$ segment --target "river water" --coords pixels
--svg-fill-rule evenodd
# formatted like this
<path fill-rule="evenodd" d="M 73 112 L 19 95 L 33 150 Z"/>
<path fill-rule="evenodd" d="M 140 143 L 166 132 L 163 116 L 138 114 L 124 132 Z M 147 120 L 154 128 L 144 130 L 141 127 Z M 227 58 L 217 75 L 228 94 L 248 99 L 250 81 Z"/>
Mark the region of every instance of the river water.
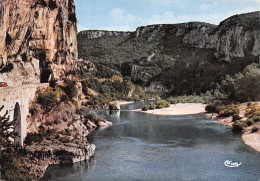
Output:
<path fill-rule="evenodd" d="M 161 180 L 186 181 L 198 181 L 202 180 L 209 181 L 255 181 L 260 180 L 260 154 L 244 144 L 241 139 L 241 136 L 235 134 L 228 128 L 219 124 L 216 120 L 206 119 L 204 115 L 178 116 L 159 116 L 138 112 L 129 111 L 129 109 L 139 108 L 146 103 L 142 102 L 123 106 L 121 112 L 114 112 L 110 113 L 105 110 L 97 110 L 98 114 L 104 115 L 108 121 L 113 122 L 113 126 L 105 129 L 94 132 L 90 138 L 91 142 L 96 145 L 96 152 L 94 157 L 90 161 L 70 165 L 52 166 L 48 168 L 46 175 L 46 180 L 65 181 L 103 181 L 127 180 L 152 180 L 157 181 Z M 233 168 L 227 167 L 223 164 L 227 160 L 242 163 L 239 167 Z"/>

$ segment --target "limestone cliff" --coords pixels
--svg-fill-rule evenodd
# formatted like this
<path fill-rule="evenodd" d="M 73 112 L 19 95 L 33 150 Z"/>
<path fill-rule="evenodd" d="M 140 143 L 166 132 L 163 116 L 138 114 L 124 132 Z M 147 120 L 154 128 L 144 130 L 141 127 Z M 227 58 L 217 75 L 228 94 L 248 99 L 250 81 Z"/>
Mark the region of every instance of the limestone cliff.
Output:
<path fill-rule="evenodd" d="M 260 32 L 259 28 L 260 24 L 260 12 L 251 13 L 233 16 L 223 21 L 218 26 L 206 23 L 194 22 L 179 24 L 175 24 L 153 25 L 140 27 L 134 32 L 127 34 L 127 36 L 113 35 L 94 38 L 96 33 L 90 30 L 78 33 L 79 57 L 83 59 L 89 60 L 97 64 L 102 64 L 121 71 L 124 76 L 130 76 L 134 82 L 147 86 L 152 83 L 161 84 L 161 89 L 171 92 L 176 95 L 198 93 L 204 92 L 211 89 L 216 85 L 215 83 L 220 81 L 223 76 L 240 72 L 246 66 L 254 62 L 259 62 L 260 52 Z M 88 36 L 83 35 L 88 34 Z"/>
<path fill-rule="evenodd" d="M 60 79 L 75 69 L 77 57 L 77 34 L 76 25 L 75 6 L 73 0 L 2 0 L 0 3 L 0 39 L 2 40 L 0 43 L 0 81 L 6 81 L 10 85 L 26 83 L 48 82 L 50 77 Z"/>
<path fill-rule="evenodd" d="M 115 31 L 108 31 L 93 30 L 89 31 L 84 31 L 80 32 L 80 36 L 81 36 L 88 39 L 92 39 L 101 38 L 105 36 L 121 36 L 126 37 L 130 35 L 131 35 L 132 32 Z"/>

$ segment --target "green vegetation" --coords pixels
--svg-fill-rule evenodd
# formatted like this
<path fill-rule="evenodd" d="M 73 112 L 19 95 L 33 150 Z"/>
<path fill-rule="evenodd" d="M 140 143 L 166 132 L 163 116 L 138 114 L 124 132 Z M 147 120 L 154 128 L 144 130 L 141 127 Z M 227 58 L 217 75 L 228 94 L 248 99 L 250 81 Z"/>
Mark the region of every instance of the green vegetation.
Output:
<path fill-rule="evenodd" d="M 243 102 L 256 101 L 260 100 L 260 87 L 259 83 L 260 77 L 260 64 L 250 64 L 252 65 L 247 66 L 242 73 L 239 73 L 233 76 L 226 76 L 224 80 L 221 82 L 220 86 L 220 90 L 222 94 L 224 94 L 227 99 L 232 101 Z"/>
<path fill-rule="evenodd" d="M 89 120 L 95 123 L 101 122 L 105 121 L 105 118 L 103 116 L 97 115 L 97 113 L 93 111 L 89 111 L 84 117 Z"/>
<path fill-rule="evenodd" d="M 88 105 L 107 105 L 109 102 L 117 100 L 128 100 L 139 101 L 142 99 L 147 99 L 150 97 L 149 96 L 143 93 L 141 89 L 133 85 L 131 81 L 128 77 L 123 78 L 114 76 L 110 79 L 100 80 L 96 78 L 91 78 L 82 82 L 83 90 L 84 94 L 88 96 L 89 102 L 88 100 Z M 99 94 L 94 96 L 89 93 L 89 89 L 93 90 Z"/>
<path fill-rule="evenodd" d="M 142 111 L 146 111 L 150 110 L 159 109 L 170 107 L 169 101 L 168 103 L 166 100 L 158 100 L 153 104 L 147 105 L 143 107 L 142 106 Z"/>
<path fill-rule="evenodd" d="M 64 81 L 65 85 L 63 86 L 58 85 L 53 87 L 54 88 L 51 87 L 43 90 L 43 89 L 38 91 L 37 94 L 37 103 L 42 106 L 43 109 L 47 112 L 51 111 L 53 109 L 57 109 L 59 104 L 62 102 L 66 102 L 70 100 L 73 100 L 74 97 L 78 95 L 78 90 L 76 84 L 76 82 L 71 80 L 65 79 Z"/>
<path fill-rule="evenodd" d="M 260 107 L 255 104 L 249 103 L 247 106 L 245 117 L 246 115 L 247 119 L 246 120 L 236 119 L 234 124 L 233 125 L 233 130 L 239 132 L 243 132 L 244 128 L 245 128 L 254 124 L 255 123 L 260 121 Z M 259 128 L 255 127 L 253 127 L 252 130 L 252 132 L 257 132 Z M 234 116 L 233 119 L 234 121 Z M 236 117 L 236 114 L 235 115 Z"/>
<path fill-rule="evenodd" d="M 167 102 L 168 100 L 171 104 L 184 103 L 209 103 L 214 102 L 215 98 L 220 95 L 217 94 L 217 91 L 208 91 L 204 94 L 198 95 L 192 95 L 186 96 L 188 95 L 173 97 L 172 96 L 167 99 Z"/>
<path fill-rule="evenodd" d="M 247 125 L 244 121 L 239 121 L 241 120 L 237 121 L 233 124 L 233 131 L 237 132 L 241 132 L 239 133 L 243 132 L 244 128 L 248 126 Z"/>
<path fill-rule="evenodd" d="M 259 128 L 257 127 L 253 127 L 251 132 L 254 133 L 259 131 Z"/>
<path fill-rule="evenodd" d="M 48 112 L 50 111 L 58 105 L 59 103 L 58 97 L 56 93 L 53 89 L 46 89 L 45 91 L 41 92 L 38 93 L 37 101 L 42 107 L 44 109 Z"/>
<path fill-rule="evenodd" d="M 14 127 L 14 123 L 13 121 L 9 121 L 9 117 L 7 116 L 8 112 L 4 113 L 6 114 L 0 115 L 0 167 L 1 179 L 13 181 L 22 180 L 33 180 L 33 179 L 29 174 L 28 176 L 28 171 L 26 165 L 26 163 L 28 160 L 22 149 L 16 147 L 10 139 L 14 139 L 17 134 L 13 131 L 11 131 Z M 0 113 L 4 108 L 3 105 L 0 109 Z"/>
<path fill-rule="evenodd" d="M 70 99 L 72 99 L 78 95 L 78 90 L 76 84 L 76 82 L 68 79 L 64 79 L 64 83 L 66 84 L 64 88 L 64 90 L 67 95 Z"/>
<path fill-rule="evenodd" d="M 218 107 L 217 109 L 219 110 L 218 113 L 220 117 L 227 117 L 237 115 L 239 114 L 238 105 L 230 104 L 232 105 L 226 105 L 228 106 L 223 105 L 219 106 Z"/>
<path fill-rule="evenodd" d="M 230 56 L 230 62 L 223 61 L 225 55 L 216 57 L 214 49 L 206 49 L 197 48 L 188 44 L 183 44 L 183 40 L 180 36 L 176 36 L 176 32 L 178 28 L 176 25 L 161 25 L 159 26 L 147 26 L 143 32 L 138 37 L 132 36 L 105 36 L 101 38 L 91 39 L 87 38 L 87 33 L 82 32 L 78 34 L 79 53 L 79 57 L 84 59 L 86 57 L 97 64 L 102 65 L 115 71 L 119 72 L 124 76 L 131 76 L 131 80 L 139 85 L 148 85 L 152 82 L 159 82 L 170 90 L 169 96 L 174 96 L 191 95 L 195 93 L 198 95 L 204 94 L 208 91 L 215 90 L 227 74 L 232 78 L 237 74 L 245 69 L 250 64 L 259 62 L 258 57 L 247 55 L 239 58 Z M 210 29 L 216 29 L 212 25 L 201 23 L 189 23 L 189 27 L 192 29 L 199 26 L 204 26 Z M 229 21 L 228 25 L 235 25 L 236 23 L 233 19 L 231 24 Z M 232 49 L 236 47 L 233 43 L 231 43 Z M 251 45 L 247 46 L 251 49 Z M 243 92 L 238 93 L 243 95 Z M 133 69 L 134 65 L 136 69 Z"/>

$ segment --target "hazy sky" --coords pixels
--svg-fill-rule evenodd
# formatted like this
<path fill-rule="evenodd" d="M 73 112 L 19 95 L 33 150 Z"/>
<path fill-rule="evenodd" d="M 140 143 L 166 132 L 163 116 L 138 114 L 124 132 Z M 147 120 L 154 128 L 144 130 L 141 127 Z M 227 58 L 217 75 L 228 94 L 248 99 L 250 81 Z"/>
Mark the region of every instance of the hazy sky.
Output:
<path fill-rule="evenodd" d="M 78 22 L 78 31 L 86 29 L 112 30 L 133 31 L 138 27 L 153 24 L 169 24 L 193 21 L 201 21 L 214 24 L 218 24 L 223 20 L 233 15 L 255 11 L 260 11 L 260 0 L 75 0 Z"/>

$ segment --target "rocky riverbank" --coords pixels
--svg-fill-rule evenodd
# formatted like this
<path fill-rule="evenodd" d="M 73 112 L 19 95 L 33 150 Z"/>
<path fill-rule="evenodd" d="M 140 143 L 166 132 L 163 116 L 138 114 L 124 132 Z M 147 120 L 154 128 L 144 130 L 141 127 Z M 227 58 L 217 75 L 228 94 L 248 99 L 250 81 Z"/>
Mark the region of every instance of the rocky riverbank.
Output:
<path fill-rule="evenodd" d="M 260 152 L 260 131 L 257 130 L 260 130 L 260 122 L 256 122 L 251 125 L 246 127 L 245 127 L 241 134 L 243 142 L 247 145 L 256 150 Z M 249 103 L 242 103 L 244 104 L 240 104 L 238 108 L 239 110 L 239 116 L 243 122 L 249 119 L 248 114 L 248 108 L 247 104 Z M 233 117 L 231 115 L 230 117 L 222 118 L 218 118 L 218 121 L 219 123 L 231 128 L 233 127 L 234 122 L 232 121 Z M 260 102 L 256 102 L 252 104 L 255 104 L 256 109 L 260 107 Z"/>
<path fill-rule="evenodd" d="M 29 174 L 38 179 L 41 179 L 49 165 L 80 162 L 81 161 L 89 159 L 95 153 L 95 145 L 89 143 L 87 137 L 92 130 L 102 127 L 112 126 L 112 123 L 99 116 L 93 112 L 85 115 L 79 114 L 79 110 L 85 108 L 81 106 L 80 101 L 82 97 L 82 92 L 81 87 L 76 84 L 78 90 L 72 99 L 63 90 L 69 85 L 57 86 L 54 88 L 46 88 L 39 90 L 35 100 L 30 104 L 30 113 L 27 119 L 27 136 L 24 142 L 25 154 L 29 159 L 26 165 L 29 171 Z"/>
<path fill-rule="evenodd" d="M 25 146 L 28 158 L 29 158 L 30 162 L 26 163 L 30 174 L 37 178 L 41 178 L 43 177 L 48 166 L 52 165 L 61 164 L 74 163 L 82 161 L 87 160 L 95 153 L 95 145 L 86 143 L 81 144 L 67 143 L 62 144 L 58 142 L 52 141 L 46 141 L 36 145 Z"/>

